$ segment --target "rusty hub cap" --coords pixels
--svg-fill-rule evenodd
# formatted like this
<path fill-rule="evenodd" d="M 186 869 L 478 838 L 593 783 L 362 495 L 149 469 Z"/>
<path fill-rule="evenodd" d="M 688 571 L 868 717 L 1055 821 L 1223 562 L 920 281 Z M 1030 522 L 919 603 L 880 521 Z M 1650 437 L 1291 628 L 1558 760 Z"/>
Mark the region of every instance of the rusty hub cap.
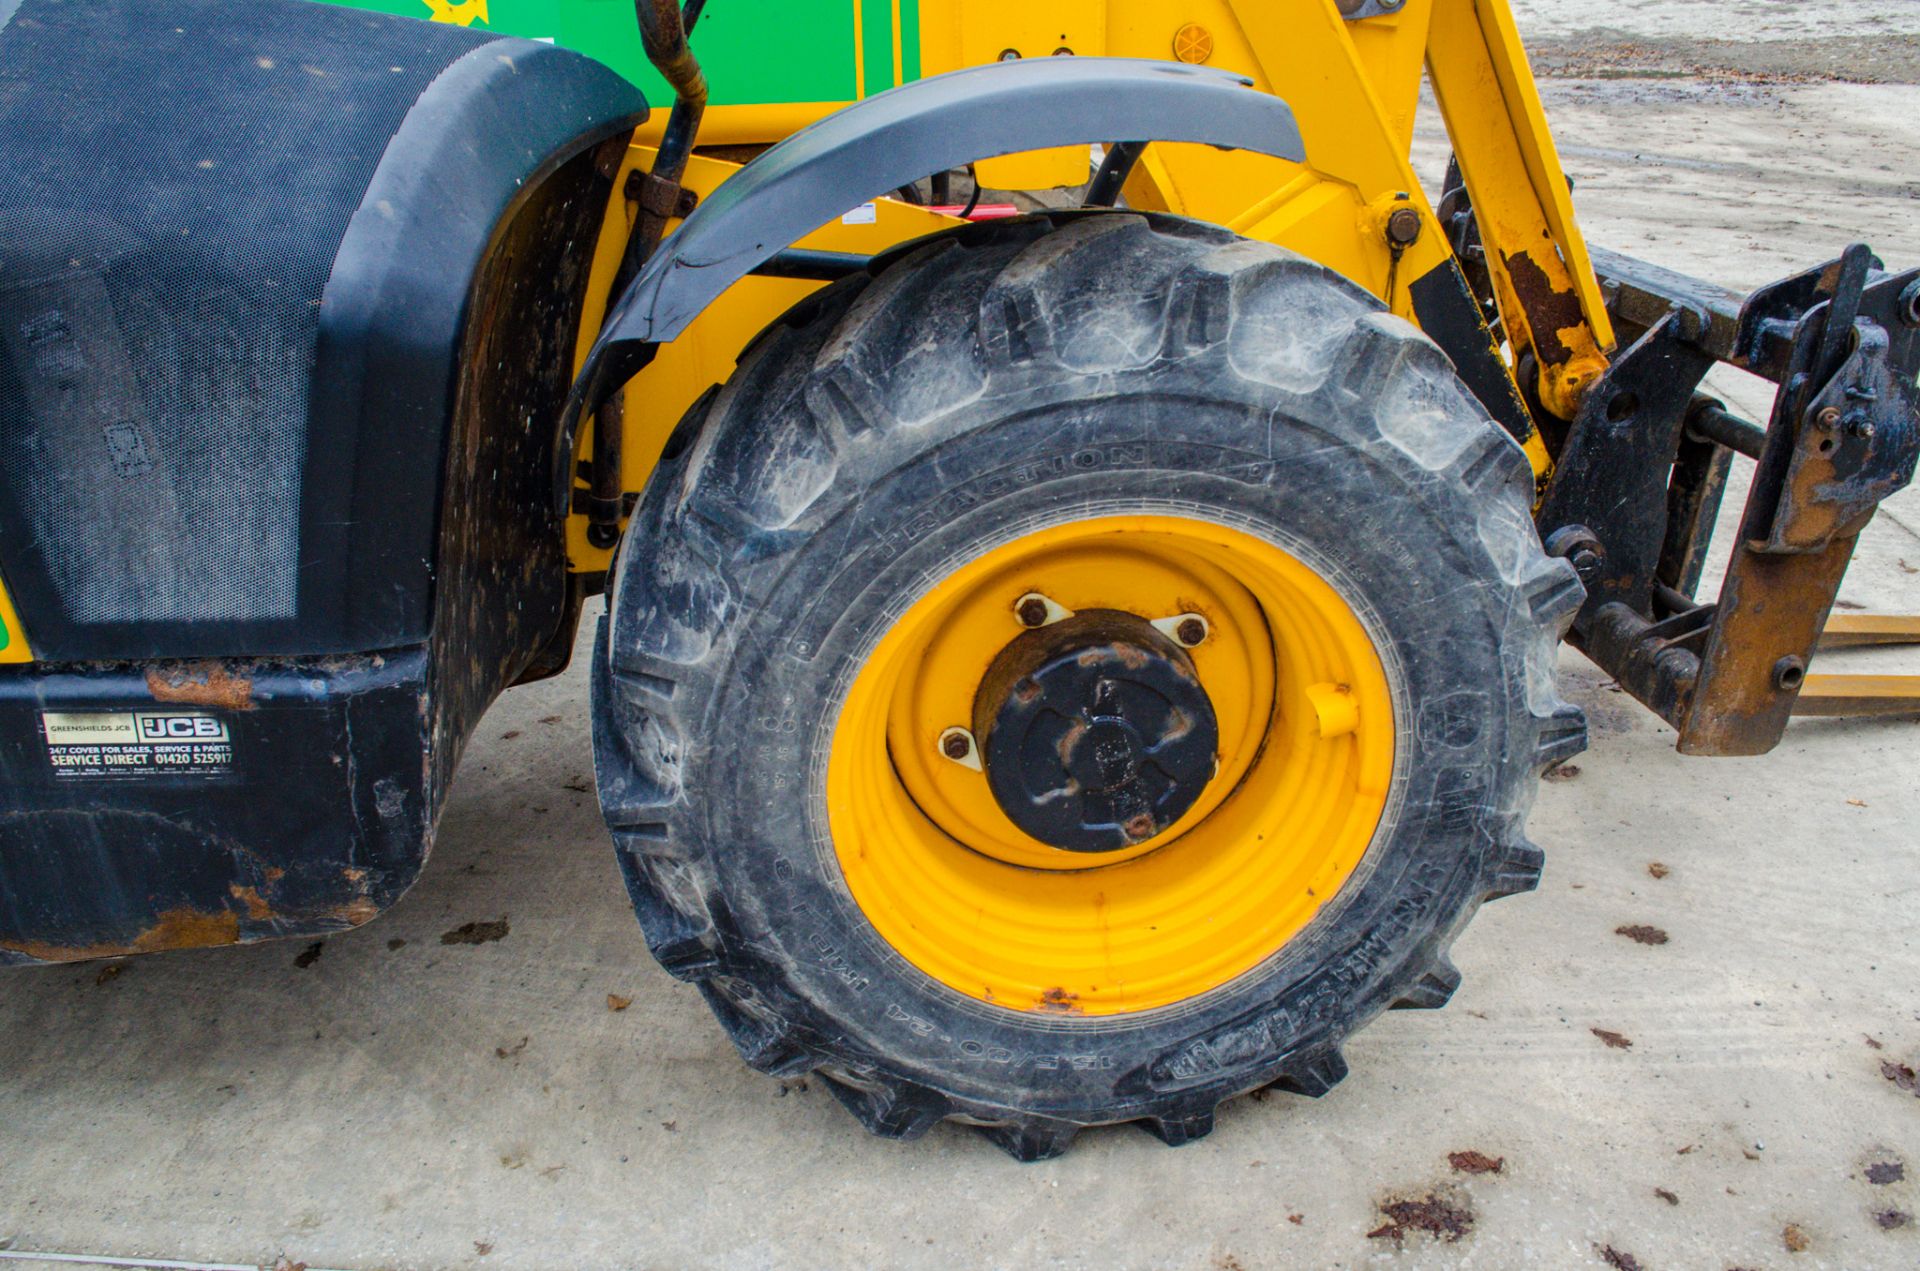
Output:
<path fill-rule="evenodd" d="M 1120 851 L 1155 837 L 1193 807 L 1213 774 L 1219 735 L 1214 709 L 1185 650 L 1139 617 L 1115 611 L 1091 611 L 1017 638 L 1003 650 L 984 677 L 973 710 L 990 790 L 1012 822 L 1041 842 L 1069 851 L 1092 853 Z"/>

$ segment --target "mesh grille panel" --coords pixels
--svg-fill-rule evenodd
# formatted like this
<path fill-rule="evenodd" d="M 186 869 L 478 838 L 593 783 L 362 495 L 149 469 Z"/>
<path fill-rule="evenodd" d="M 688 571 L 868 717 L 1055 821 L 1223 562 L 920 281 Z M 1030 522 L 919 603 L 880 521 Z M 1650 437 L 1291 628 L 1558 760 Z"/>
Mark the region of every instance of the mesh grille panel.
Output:
<path fill-rule="evenodd" d="M 321 297 L 339 244 L 392 134 L 433 77 L 486 38 L 454 27 L 401 21 L 293 0 L 127 2 L 25 0 L 0 33 L 0 485 L 35 558 L 77 624 L 251 621 L 294 617 L 300 582 L 299 520 L 307 445 L 307 401 Z"/>

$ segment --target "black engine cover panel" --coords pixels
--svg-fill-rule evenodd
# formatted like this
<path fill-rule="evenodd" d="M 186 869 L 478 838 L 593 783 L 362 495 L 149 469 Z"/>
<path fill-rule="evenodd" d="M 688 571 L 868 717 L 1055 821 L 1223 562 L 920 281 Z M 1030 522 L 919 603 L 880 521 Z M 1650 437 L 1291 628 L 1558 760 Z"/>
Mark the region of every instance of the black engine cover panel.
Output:
<path fill-rule="evenodd" d="M 426 640 L 431 612 L 437 517 L 469 287 L 509 209 L 554 161 L 630 126 L 645 107 L 636 90 L 595 62 L 542 44 L 298 0 L 24 0 L 0 31 L 0 566 L 38 658 L 52 660 L 367 652 Z"/>

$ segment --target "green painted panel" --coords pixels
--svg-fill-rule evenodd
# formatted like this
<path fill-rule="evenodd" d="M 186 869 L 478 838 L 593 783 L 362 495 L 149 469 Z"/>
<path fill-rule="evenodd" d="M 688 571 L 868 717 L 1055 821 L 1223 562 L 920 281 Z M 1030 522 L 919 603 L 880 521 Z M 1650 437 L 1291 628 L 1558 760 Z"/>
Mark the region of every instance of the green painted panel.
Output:
<path fill-rule="evenodd" d="M 707 74 L 712 102 L 717 105 L 848 101 L 854 97 L 853 9 L 851 4 L 796 4 L 762 0 L 710 0 L 698 24 L 692 44 Z M 642 86 L 652 100 L 664 103 L 672 99 L 665 85 L 646 64 L 635 24 L 631 0 L 557 0 L 561 16 L 560 42 L 599 58 Z"/>
<path fill-rule="evenodd" d="M 707 73 L 714 105 L 852 101 L 855 95 L 854 4 L 875 0 L 841 0 L 837 3 L 784 3 L 777 0 L 710 0 L 696 29 L 694 46 Z M 438 12 L 473 19 L 472 25 L 519 36 L 549 39 L 597 58 L 642 87 L 651 101 L 662 106 L 671 101 L 671 91 L 646 63 L 636 28 L 632 0 L 404 0 L 323 0 L 359 8 L 430 19 Z M 891 25 L 887 4 L 881 4 L 885 68 L 878 84 L 891 84 Z"/>
<path fill-rule="evenodd" d="M 893 86 L 892 0 L 858 0 L 861 6 L 862 48 L 865 93 L 872 95 Z"/>
<path fill-rule="evenodd" d="M 900 0 L 900 19 L 902 50 L 902 82 L 913 82 L 921 77 L 920 17 L 918 0 Z"/>

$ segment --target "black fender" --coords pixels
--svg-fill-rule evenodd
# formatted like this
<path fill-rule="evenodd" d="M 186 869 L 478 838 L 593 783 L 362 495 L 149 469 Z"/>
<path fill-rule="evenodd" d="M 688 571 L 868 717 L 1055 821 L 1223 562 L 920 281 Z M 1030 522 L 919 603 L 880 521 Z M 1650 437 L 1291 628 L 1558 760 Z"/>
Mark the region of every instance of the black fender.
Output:
<path fill-rule="evenodd" d="M 1280 98 L 1253 90 L 1245 76 L 1201 66 L 1136 59 L 1060 57 L 1006 62 L 962 69 L 894 88 L 837 112 L 767 150 L 721 186 L 661 245 L 620 298 L 578 378 L 563 423 L 562 455 L 569 455 L 578 419 L 648 363 L 656 346 L 676 338 L 723 292 L 782 249 L 857 204 L 931 174 L 992 157 L 1055 146 L 1131 140 L 1195 142 L 1305 162 L 1303 142 L 1290 107 Z M 572 484 L 569 472 L 560 474 L 562 495 Z"/>

